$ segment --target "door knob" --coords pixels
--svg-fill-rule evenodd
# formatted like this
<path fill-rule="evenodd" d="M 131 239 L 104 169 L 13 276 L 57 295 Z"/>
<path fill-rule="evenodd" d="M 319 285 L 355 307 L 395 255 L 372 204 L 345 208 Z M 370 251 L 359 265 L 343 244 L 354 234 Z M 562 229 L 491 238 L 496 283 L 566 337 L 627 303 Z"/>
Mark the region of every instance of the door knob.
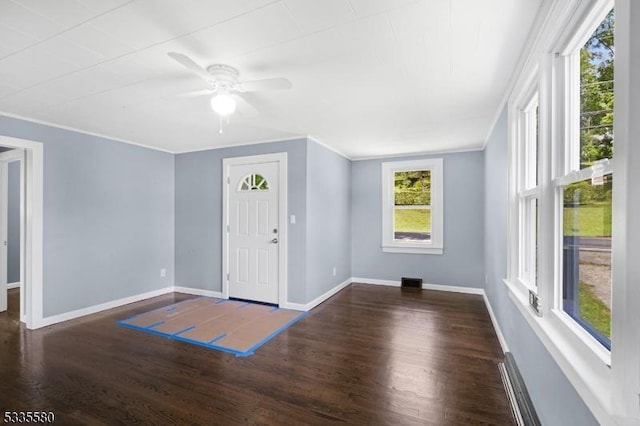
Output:
<path fill-rule="evenodd" d="M 277 238 L 273 238 L 271 241 L 271 243 L 275 244 L 278 243 L 278 239 Z"/>

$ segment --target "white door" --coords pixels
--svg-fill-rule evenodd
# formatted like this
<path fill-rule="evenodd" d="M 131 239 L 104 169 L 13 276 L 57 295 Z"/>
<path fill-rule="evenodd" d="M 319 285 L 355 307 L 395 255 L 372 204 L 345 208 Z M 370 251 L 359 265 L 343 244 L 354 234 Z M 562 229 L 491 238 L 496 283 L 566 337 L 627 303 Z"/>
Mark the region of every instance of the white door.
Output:
<path fill-rule="evenodd" d="M 272 303 L 279 303 L 279 246 L 280 242 L 279 205 L 279 189 L 280 163 L 276 161 L 245 164 L 232 164 L 228 166 L 227 192 L 228 224 L 228 279 L 229 297 Z"/>

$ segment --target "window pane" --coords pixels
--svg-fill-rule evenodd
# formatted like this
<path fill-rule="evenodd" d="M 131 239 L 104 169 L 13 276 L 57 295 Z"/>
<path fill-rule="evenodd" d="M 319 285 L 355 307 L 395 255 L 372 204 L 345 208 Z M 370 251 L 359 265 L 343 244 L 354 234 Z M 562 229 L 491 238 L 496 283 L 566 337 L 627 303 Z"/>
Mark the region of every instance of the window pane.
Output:
<path fill-rule="evenodd" d="M 241 191 L 264 191 L 269 190 L 269 186 L 267 181 L 262 175 L 253 173 L 255 174 L 246 175 L 243 179 L 238 190 Z"/>
<path fill-rule="evenodd" d="M 428 243 L 431 238 L 431 170 L 418 170 L 416 171 L 394 172 L 394 237 L 395 241 L 414 243 L 418 242 Z"/>
<path fill-rule="evenodd" d="M 538 165 L 540 149 L 539 142 L 539 108 L 536 99 L 525 113 L 524 120 L 525 131 L 523 145 L 524 143 L 524 153 L 525 181 L 524 183 L 525 189 L 530 189 L 538 186 Z"/>
<path fill-rule="evenodd" d="M 540 106 L 536 105 L 535 112 L 535 158 L 534 165 L 535 163 L 535 168 L 534 172 L 535 178 L 534 177 L 535 186 L 538 186 L 539 181 L 538 170 L 538 163 L 540 156 L 540 142 L 539 129 L 540 131 L 539 124 L 539 107 Z"/>
<path fill-rule="evenodd" d="M 523 201 L 524 215 L 524 219 L 523 228 L 524 232 L 523 239 L 523 257 L 521 275 L 522 280 L 532 287 L 538 286 L 538 272 L 537 268 L 538 260 L 538 237 L 539 217 L 538 198 L 527 199 Z"/>
<path fill-rule="evenodd" d="M 614 83 L 614 11 L 612 10 L 603 21 L 580 51 L 580 168 L 589 167 L 599 160 L 606 158 L 613 159 Z"/>
<path fill-rule="evenodd" d="M 563 226 L 564 232 L 563 267 L 563 302 L 565 311 L 605 346 L 610 349 L 611 322 L 611 236 L 612 214 L 612 174 L 601 177 L 577 182 L 566 187 L 564 192 Z"/>

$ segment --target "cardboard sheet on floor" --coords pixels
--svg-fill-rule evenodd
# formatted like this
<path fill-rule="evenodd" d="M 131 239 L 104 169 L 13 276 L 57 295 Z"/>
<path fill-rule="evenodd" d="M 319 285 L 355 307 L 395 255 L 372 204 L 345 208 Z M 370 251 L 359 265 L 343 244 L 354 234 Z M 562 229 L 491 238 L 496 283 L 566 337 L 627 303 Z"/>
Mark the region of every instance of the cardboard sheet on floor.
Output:
<path fill-rule="evenodd" d="M 206 347 L 232 353 L 238 356 L 247 356 L 253 354 L 255 350 L 305 316 L 305 312 L 282 309 L 272 306 L 246 302 L 204 297 L 191 299 L 130 317 L 117 323 L 122 326 Z"/>

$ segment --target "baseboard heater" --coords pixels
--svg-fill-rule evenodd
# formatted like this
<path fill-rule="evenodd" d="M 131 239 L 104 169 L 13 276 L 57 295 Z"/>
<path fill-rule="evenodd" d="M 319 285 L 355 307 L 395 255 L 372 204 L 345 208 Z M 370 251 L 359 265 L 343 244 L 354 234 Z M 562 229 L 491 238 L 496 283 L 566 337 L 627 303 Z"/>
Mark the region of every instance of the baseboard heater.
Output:
<path fill-rule="evenodd" d="M 516 365 L 514 357 L 510 352 L 506 352 L 504 361 L 498 365 L 510 404 L 516 421 L 519 426 L 541 426 L 541 424 L 531 400 L 523 380 Z"/>

